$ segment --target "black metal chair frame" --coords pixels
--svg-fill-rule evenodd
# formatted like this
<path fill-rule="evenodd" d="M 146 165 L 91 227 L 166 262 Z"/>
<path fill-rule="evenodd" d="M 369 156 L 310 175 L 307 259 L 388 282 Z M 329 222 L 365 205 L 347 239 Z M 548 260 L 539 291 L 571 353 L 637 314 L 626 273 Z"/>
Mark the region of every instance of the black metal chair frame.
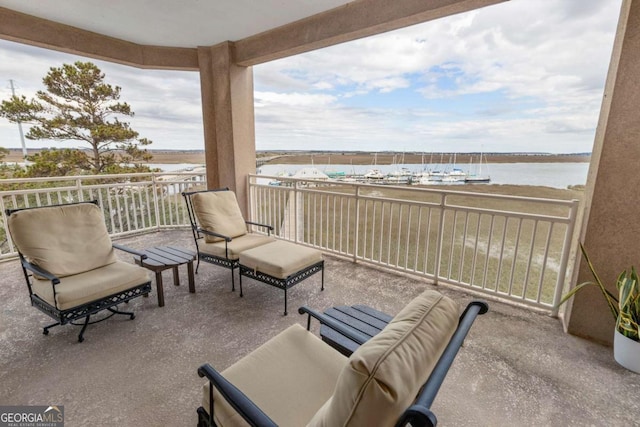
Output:
<path fill-rule="evenodd" d="M 324 291 L 324 260 L 307 267 L 285 278 L 281 279 L 239 264 L 240 294 L 241 298 L 243 296 L 242 279 L 243 276 L 268 284 L 284 291 L 284 315 L 288 315 L 287 306 L 287 290 L 303 280 L 318 272 L 322 272 L 321 285 L 321 291 Z"/>
<path fill-rule="evenodd" d="M 412 406 L 406 409 L 395 426 L 432 427 L 437 426 L 437 418 L 430 408 L 456 356 L 477 316 L 488 312 L 488 304 L 483 301 L 472 301 L 467 306 L 460 317 L 458 326 L 426 382 L 423 386 Z M 211 366 L 207 364 L 200 366 L 197 372 L 200 377 L 206 377 L 209 381 L 209 407 L 208 412 L 202 407 L 197 408 L 198 418 L 198 427 L 212 427 L 216 425 L 213 419 L 213 407 L 214 403 L 213 386 L 217 389 L 221 396 L 252 426 L 278 427 L 273 421 L 245 395 Z M 321 313 L 304 306 L 297 311 L 301 314 L 308 314 L 307 323 L 307 329 L 309 331 L 312 317 L 318 320 L 321 325 L 326 325 L 361 345 L 368 341 L 369 337 Z"/>
<path fill-rule="evenodd" d="M 219 233 L 206 230 L 199 226 L 193 207 L 191 196 L 198 193 L 230 191 L 227 187 L 213 190 L 203 190 L 191 192 L 183 192 L 181 193 L 185 200 L 186 205 L 197 254 L 197 260 L 195 272 L 197 274 L 201 260 L 209 263 L 227 268 L 231 270 L 232 287 L 232 291 L 235 291 L 235 287 L 234 270 L 239 267 L 239 259 L 230 259 L 228 256 L 228 244 L 234 239 Z M 225 240 L 225 257 L 221 257 L 200 252 L 198 241 L 204 237 L 204 235 L 214 236 Z M 245 220 L 245 224 L 266 228 L 268 237 L 274 229 L 273 226 Z"/>
<path fill-rule="evenodd" d="M 151 291 L 151 281 L 142 284 L 124 291 L 116 293 L 100 299 L 68 309 L 62 310 L 57 307 L 56 286 L 60 283 L 60 279 L 51 273 L 38 266 L 27 261 L 22 254 L 18 251 L 23 273 L 28 287 L 31 304 L 44 313 L 57 321 L 43 328 L 43 334 L 48 336 L 50 328 L 68 323 L 82 327 L 78 337 L 79 342 L 84 342 L 84 333 L 88 325 L 105 320 L 116 314 L 127 315 L 132 321 L 135 317 L 135 313 L 117 310 L 117 305 L 124 303 L 142 295 L 148 295 Z M 31 279 L 34 274 L 51 281 L 53 293 L 53 298 L 56 304 L 52 305 L 33 293 Z M 130 253 L 145 259 L 146 255 L 127 247 L 116 244 L 111 244 L 114 248 Z M 111 313 L 107 316 L 94 321 L 90 321 L 90 316 L 106 309 Z M 36 209 L 41 207 L 30 207 L 32 208 L 7 209 L 5 212 L 8 218 L 14 212 L 31 209 Z M 82 203 L 91 203 L 98 205 L 97 199 L 92 201 L 66 204 L 49 205 L 43 207 L 64 206 Z M 84 318 L 84 323 L 75 323 L 75 321 Z"/>

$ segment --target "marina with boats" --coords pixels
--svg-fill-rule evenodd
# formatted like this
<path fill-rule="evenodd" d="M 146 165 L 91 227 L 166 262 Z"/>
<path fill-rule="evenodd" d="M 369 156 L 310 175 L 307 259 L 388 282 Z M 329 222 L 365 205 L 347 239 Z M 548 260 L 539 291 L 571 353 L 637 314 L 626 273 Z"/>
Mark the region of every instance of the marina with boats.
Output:
<path fill-rule="evenodd" d="M 507 154 L 483 153 L 480 163 L 480 153 L 458 153 L 454 164 L 454 153 L 435 154 L 385 152 L 380 154 L 355 152 L 279 153 L 268 152 L 261 155 L 257 164 L 257 174 L 261 176 L 259 183 L 277 185 L 283 182 L 293 182 L 294 175 L 303 179 L 341 181 L 355 183 L 371 183 L 381 185 L 415 185 L 419 186 L 450 185 L 460 185 L 478 183 L 493 185 L 539 186 L 564 189 L 571 186 L 585 185 L 589 164 L 589 155 L 580 153 L 559 155 L 518 153 Z M 198 156 L 187 157 L 160 153 L 157 159 L 167 163 L 153 163 L 150 167 L 166 172 L 205 172 L 205 167 Z"/>
<path fill-rule="evenodd" d="M 352 182 L 385 185 L 417 185 L 491 183 L 487 162 L 481 153 L 476 164 L 470 163 L 466 170 L 457 166 L 454 154 L 450 162 L 445 164 L 441 161 L 438 165 L 431 162 L 427 164 L 423 162 L 419 165 L 414 165 L 416 170 L 411 170 L 401 158 L 395 159 L 389 170 L 383 172 L 383 166 L 378 166 L 375 155 L 370 168 L 359 172 L 351 165 L 351 171 L 341 170 L 326 164 L 323 169 L 312 164 L 301 168 L 292 173 L 284 171 L 277 172 L 278 178 L 270 181 L 268 185 L 284 185 L 285 181 L 279 178 L 292 178 Z"/>

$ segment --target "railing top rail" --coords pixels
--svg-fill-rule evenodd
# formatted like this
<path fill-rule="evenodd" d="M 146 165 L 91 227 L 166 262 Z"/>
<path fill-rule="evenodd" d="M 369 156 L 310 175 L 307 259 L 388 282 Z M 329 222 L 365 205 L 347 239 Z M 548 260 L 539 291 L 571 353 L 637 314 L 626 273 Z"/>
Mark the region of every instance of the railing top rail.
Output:
<path fill-rule="evenodd" d="M 0 180 L 0 184 L 5 184 L 5 188 L 22 187 L 0 192 L 0 231 L 6 238 L 0 242 L 0 260 L 16 256 L 16 250 L 6 228 L 7 223 L 5 209 L 49 205 L 82 201 L 89 198 L 99 198 L 102 207 L 109 212 L 105 219 L 109 232 L 112 236 L 149 230 L 186 226 L 185 216 L 182 212 L 182 199 L 177 197 L 180 191 L 203 184 L 207 172 L 190 171 L 186 172 L 118 174 L 31 178 Z"/>
<path fill-rule="evenodd" d="M 22 189 L 14 190 L 0 191 L 0 196 L 5 196 L 29 194 L 36 194 L 46 192 L 56 192 L 73 191 L 77 189 L 75 186 L 66 186 L 64 187 L 58 187 L 38 188 Z"/>
<path fill-rule="evenodd" d="M 137 187 L 143 187 L 151 185 L 155 185 L 159 186 L 166 185 L 171 185 L 175 182 L 167 181 L 154 182 L 152 181 L 135 181 L 137 182 L 125 183 L 120 183 L 86 184 L 81 187 L 84 189 L 95 189 L 113 188 L 126 186 L 130 188 Z M 55 192 L 74 191 L 78 188 L 74 186 L 58 186 L 56 187 L 44 187 L 28 189 L 21 189 L 0 191 L 0 196 L 5 196 L 29 194 L 34 194 L 51 192 L 51 193 Z"/>
<path fill-rule="evenodd" d="M 426 188 L 419 188 L 403 186 L 384 185 L 385 188 L 434 194 L 446 196 L 459 196 L 479 198 L 488 198 L 496 200 L 515 201 L 522 201 L 536 203 L 552 204 L 570 207 L 580 202 L 576 199 L 556 199 L 521 196 L 469 192 L 452 190 L 445 190 Z M 381 188 L 379 184 L 356 183 L 340 181 L 326 180 L 319 180 L 265 175 L 249 174 L 249 178 L 257 178 L 276 179 L 285 182 L 308 182 L 335 185 L 348 186 L 356 188 L 360 187 L 367 188 Z M 261 185 L 263 184 L 251 183 L 251 185 Z"/>
<path fill-rule="evenodd" d="M 81 188 L 88 189 L 98 189 L 127 186 L 128 187 L 142 187 L 151 185 L 162 186 L 169 186 L 184 181 L 178 180 L 156 180 L 154 178 L 160 175 L 175 176 L 203 176 L 207 175 L 203 173 L 188 173 L 178 175 L 177 174 L 132 174 L 110 175 L 77 176 L 73 176 L 50 178 L 32 178 L 4 180 L 0 180 L 0 184 L 46 182 L 59 182 L 59 185 L 50 187 L 27 188 L 10 190 L 0 190 L 0 196 L 6 196 L 41 193 L 46 192 L 73 191 L 78 189 L 74 183 L 79 179 L 82 181 L 87 180 L 99 181 L 91 184 L 83 183 Z M 114 177 L 126 178 L 117 182 L 100 182 L 101 181 L 110 179 Z M 146 180 L 128 181 L 125 180 L 132 177 L 142 178 L 147 177 L 150 178 Z"/>
<path fill-rule="evenodd" d="M 567 223 L 571 221 L 570 213 L 566 216 L 558 216 L 511 211 L 505 211 L 493 209 L 489 209 L 472 207 L 455 205 L 447 205 L 445 209 L 455 210 L 473 213 L 497 216 L 506 216 L 514 218 L 530 219 L 537 220 L 560 223 Z"/>
<path fill-rule="evenodd" d="M 48 177 L 24 178 L 2 179 L 0 180 L 0 184 L 11 184 L 24 183 L 39 182 L 62 181 L 90 180 L 125 178 L 149 177 L 168 176 L 199 176 L 206 175 L 205 171 L 200 172 L 196 171 L 192 171 L 188 172 L 149 172 L 126 174 L 91 175 L 78 175 L 70 176 Z"/>

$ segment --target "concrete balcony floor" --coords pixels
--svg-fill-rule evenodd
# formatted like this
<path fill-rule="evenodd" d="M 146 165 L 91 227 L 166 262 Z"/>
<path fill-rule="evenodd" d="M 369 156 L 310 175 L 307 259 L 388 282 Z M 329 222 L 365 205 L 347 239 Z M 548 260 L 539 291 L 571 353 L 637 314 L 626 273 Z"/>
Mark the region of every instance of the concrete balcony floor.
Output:
<path fill-rule="evenodd" d="M 134 321 L 118 316 L 88 327 L 83 344 L 77 342 L 78 327 L 68 325 L 54 328 L 46 337 L 40 328 L 52 320 L 31 306 L 18 261 L 1 262 L 0 315 L 0 405 L 64 405 L 67 426 L 104 425 L 133 426 L 195 426 L 196 408 L 200 405 L 203 381 L 195 374 L 198 367 L 207 361 L 220 371 L 293 323 L 306 324 L 306 318 L 297 314 L 296 307 L 306 305 L 322 310 L 334 305 L 366 304 L 393 315 L 413 297 L 432 286 L 425 281 L 326 256 L 325 292 L 320 292 L 320 274 L 312 277 L 289 290 L 289 316 L 283 316 L 283 291 L 247 279 L 244 298 L 230 291 L 230 270 L 203 263 L 196 277 L 196 294 L 188 293 L 186 267 L 181 267 L 181 287 L 174 287 L 170 270 L 164 272 L 166 306 L 158 308 L 155 290 L 149 298 L 139 298 L 128 305 L 137 314 Z M 627 426 L 640 424 L 640 376 L 618 366 L 613 358 L 612 349 L 564 334 L 557 319 L 490 300 L 490 312 L 476 321 L 433 406 L 441 426 L 511 426 L 516 425 L 575 426 Z M 168 244 L 194 248 L 189 230 L 160 231 L 117 241 L 137 249 Z M 473 297 L 448 287 L 438 288 L 463 305 Z"/>

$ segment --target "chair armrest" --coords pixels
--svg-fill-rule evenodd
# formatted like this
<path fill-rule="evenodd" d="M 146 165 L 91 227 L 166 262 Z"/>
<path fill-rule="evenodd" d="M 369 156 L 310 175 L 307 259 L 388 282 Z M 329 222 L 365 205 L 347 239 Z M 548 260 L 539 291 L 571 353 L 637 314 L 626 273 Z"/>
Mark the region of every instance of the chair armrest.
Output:
<path fill-rule="evenodd" d="M 198 232 L 208 235 L 209 235 L 224 239 L 227 242 L 231 242 L 232 240 L 232 238 L 228 236 L 218 233 L 207 230 L 201 228 L 197 228 Z"/>
<path fill-rule="evenodd" d="M 316 311 L 306 306 L 303 306 L 298 309 L 299 314 L 308 314 L 307 325 L 307 331 L 310 327 L 311 316 L 316 319 L 323 325 L 325 325 L 360 345 L 363 344 L 371 338 L 361 333 L 355 329 L 337 321 L 334 319 L 322 313 Z"/>
<path fill-rule="evenodd" d="M 273 231 L 274 229 L 274 227 L 270 225 L 266 224 L 249 221 L 245 221 L 246 224 L 251 225 L 267 228 L 269 232 Z"/>
<path fill-rule="evenodd" d="M 419 426 L 427 426 L 431 427 L 436 426 L 437 420 L 430 408 L 456 356 L 477 316 L 488 312 L 488 305 L 483 301 L 473 301 L 467 305 L 462 315 L 457 328 L 430 375 L 418 397 L 412 406 L 404 412 L 396 425 L 397 427 L 406 425 Z"/>
<path fill-rule="evenodd" d="M 128 252 L 131 254 L 136 255 L 140 257 L 140 259 L 147 259 L 147 255 L 142 253 L 143 252 L 137 251 L 127 246 L 119 245 L 115 243 L 112 243 L 111 246 L 122 251 Z"/>
<path fill-rule="evenodd" d="M 200 377 L 205 377 L 210 381 L 209 394 L 209 400 L 210 404 L 208 409 L 210 420 L 213 421 L 213 386 L 217 389 L 221 395 L 249 425 L 263 427 L 277 427 L 277 424 L 274 422 L 240 390 L 227 380 L 209 364 L 205 364 L 200 367 L 197 372 Z M 212 421 L 211 425 L 214 425 Z"/>
<path fill-rule="evenodd" d="M 60 283 L 60 279 L 58 277 L 44 269 L 36 265 L 29 262 L 21 256 L 21 262 L 23 267 L 39 276 L 43 277 L 51 281 L 54 286 Z"/>

